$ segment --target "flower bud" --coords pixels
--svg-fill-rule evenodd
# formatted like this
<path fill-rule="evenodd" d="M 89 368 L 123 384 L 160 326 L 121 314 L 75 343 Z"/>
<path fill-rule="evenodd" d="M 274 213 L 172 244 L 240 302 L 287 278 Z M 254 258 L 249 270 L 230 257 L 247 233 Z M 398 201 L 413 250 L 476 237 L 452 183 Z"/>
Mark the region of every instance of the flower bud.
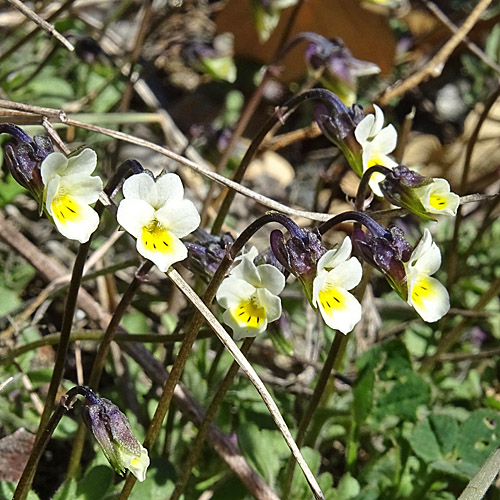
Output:
<path fill-rule="evenodd" d="M 0 133 L 5 133 L 11 135 L 11 141 L 4 145 L 5 159 L 6 164 L 13 178 L 22 186 L 32 193 L 36 200 L 40 203 L 42 202 L 44 186 L 42 180 L 40 172 L 40 166 L 42 162 L 48 155 L 54 151 L 50 138 L 36 135 L 33 139 L 17 126 L 12 124 L 0 124 Z"/>
<path fill-rule="evenodd" d="M 323 86 L 334 93 L 348 106 L 350 106 L 355 103 L 357 95 L 357 81 L 358 77 L 379 73 L 380 69 L 376 64 L 354 58 L 349 50 L 340 38 L 335 38 L 331 41 L 316 34 L 317 39 L 310 44 L 305 53 L 306 61 L 310 69 L 321 72 L 319 79 Z"/>
<path fill-rule="evenodd" d="M 361 176 L 363 171 L 362 154 L 362 148 L 356 139 L 354 132 L 357 126 L 365 116 L 362 107 L 355 104 L 349 109 L 334 93 L 328 93 L 328 97 L 324 102 L 317 105 L 314 111 L 314 117 L 320 129 L 327 139 L 333 143 L 343 152 L 351 167 L 357 174 Z"/>
<path fill-rule="evenodd" d="M 127 469 L 140 481 L 144 481 L 150 461 L 147 450 L 140 444 L 132 432 L 130 425 L 126 417 L 115 404 L 107 399 L 98 397 L 88 389 L 87 400 L 82 409 L 83 420 L 98 442 L 108 460 L 117 473 L 123 475 Z"/>
<path fill-rule="evenodd" d="M 184 243 L 188 250 L 188 258 L 186 262 L 188 268 L 193 272 L 209 280 L 216 271 L 226 253 L 226 249 L 234 243 L 234 239 L 229 233 L 225 233 L 220 236 L 215 236 L 208 233 L 199 227 L 194 233 L 196 240 L 195 242 L 186 242 Z"/>
<path fill-rule="evenodd" d="M 317 263 L 326 250 L 322 244 L 320 235 L 316 232 L 303 229 L 297 227 L 291 237 L 285 243 L 283 233 L 279 230 L 272 230 L 270 237 L 270 242 L 272 251 L 278 262 L 287 270 L 297 277 L 300 281 L 304 289 L 306 296 L 310 302 L 312 301 L 313 283 L 316 273 Z"/>
<path fill-rule="evenodd" d="M 398 227 L 386 228 L 373 221 L 370 225 L 365 225 L 369 230 L 366 234 L 359 227 L 355 227 L 351 236 L 355 250 L 360 257 L 383 273 L 391 286 L 405 301 L 407 297 L 406 272 L 404 263 L 408 261 L 412 251 L 412 247 L 405 238 L 402 230 Z"/>

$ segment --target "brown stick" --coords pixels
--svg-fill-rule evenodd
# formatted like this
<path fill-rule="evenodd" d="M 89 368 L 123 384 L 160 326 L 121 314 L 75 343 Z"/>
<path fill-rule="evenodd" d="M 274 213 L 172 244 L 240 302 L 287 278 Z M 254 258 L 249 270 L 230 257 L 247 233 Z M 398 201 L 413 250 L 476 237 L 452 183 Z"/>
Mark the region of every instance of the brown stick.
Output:
<path fill-rule="evenodd" d="M 478 20 L 481 15 L 490 4 L 492 0 L 481 0 L 476 6 L 461 26 L 448 41 L 423 68 L 408 78 L 394 85 L 386 90 L 376 101 L 381 107 L 385 106 L 393 99 L 402 95 L 409 90 L 417 86 L 424 81 L 430 78 L 435 78 L 440 75 L 448 59 L 457 46 L 461 43 Z"/>

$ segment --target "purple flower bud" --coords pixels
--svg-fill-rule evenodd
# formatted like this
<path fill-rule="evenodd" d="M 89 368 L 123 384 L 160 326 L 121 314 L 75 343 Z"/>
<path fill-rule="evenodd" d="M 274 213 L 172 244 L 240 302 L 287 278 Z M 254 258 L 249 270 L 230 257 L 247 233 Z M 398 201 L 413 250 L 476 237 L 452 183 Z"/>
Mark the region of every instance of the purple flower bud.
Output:
<path fill-rule="evenodd" d="M 320 75 L 320 81 L 324 87 L 338 95 L 342 101 L 351 106 L 356 101 L 357 83 L 358 77 L 378 73 L 380 72 L 380 68 L 375 64 L 370 62 L 362 61 L 353 57 L 351 53 L 340 38 L 335 38 L 330 41 L 319 35 L 312 33 L 308 33 L 308 38 L 313 40 L 306 49 L 305 55 L 308 66 L 315 71 L 322 71 Z"/>
<path fill-rule="evenodd" d="M 355 227 L 351 236 L 356 253 L 364 260 L 382 272 L 390 284 L 400 296 L 406 300 L 407 291 L 406 280 L 406 271 L 404 263 L 408 261 L 411 255 L 412 247 L 405 238 L 402 230 L 396 226 L 389 229 L 384 228 L 374 221 L 373 222 L 377 225 L 373 227 L 377 231 L 371 231 L 372 227 L 366 225 L 369 230 L 367 233 L 363 232 L 360 227 Z"/>
<path fill-rule="evenodd" d="M 146 470 L 149 465 L 149 459 L 147 451 L 138 441 L 133 433 L 126 417 L 115 404 L 107 399 L 98 397 L 87 388 L 86 393 L 87 400 L 82 407 L 82 414 L 84 422 L 94 435 L 109 462 L 118 473 L 123 475 L 126 469 L 130 470 L 140 482 L 145 479 Z"/>
<path fill-rule="evenodd" d="M 0 133 L 5 133 L 11 135 L 11 140 L 4 147 L 6 165 L 14 179 L 22 186 L 29 190 L 38 201 L 41 202 L 44 188 L 40 172 L 40 166 L 42 162 L 50 153 L 54 152 L 51 140 L 49 138 L 41 136 L 35 136 L 33 139 L 20 128 L 12 124 L 0 124 Z"/>
<path fill-rule="evenodd" d="M 349 163 L 355 172 L 361 176 L 363 171 L 362 156 L 362 148 L 355 138 L 354 131 L 356 127 L 365 115 L 363 109 L 359 106 L 355 104 L 350 108 L 344 105 L 343 103 L 335 94 L 328 92 L 327 96 L 324 101 L 316 106 L 314 112 L 314 117 L 318 125 L 324 136 L 338 147 L 344 154 Z"/>
<path fill-rule="evenodd" d="M 225 233 L 220 236 L 211 235 L 199 227 L 193 234 L 197 239 L 196 243 L 186 242 L 184 243 L 188 250 L 188 258 L 185 262 L 190 270 L 208 280 L 212 277 L 226 253 L 226 249 L 234 243 L 234 239 L 229 233 Z"/>
<path fill-rule="evenodd" d="M 287 270 L 298 278 L 301 282 L 307 297 L 310 300 L 312 296 L 312 287 L 316 272 L 317 263 L 326 250 L 322 244 L 320 235 L 316 232 L 298 228 L 298 230 L 285 243 L 283 233 L 279 230 L 272 230 L 270 237 L 270 242 L 272 251 L 278 262 Z"/>

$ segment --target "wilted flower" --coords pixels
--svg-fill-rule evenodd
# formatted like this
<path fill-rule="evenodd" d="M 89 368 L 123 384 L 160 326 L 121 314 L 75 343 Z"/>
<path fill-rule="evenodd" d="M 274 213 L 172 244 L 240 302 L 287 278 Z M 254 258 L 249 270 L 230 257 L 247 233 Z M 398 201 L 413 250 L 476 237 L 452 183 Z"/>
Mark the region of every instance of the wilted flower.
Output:
<path fill-rule="evenodd" d="M 43 196 L 43 184 L 40 172 L 40 165 L 45 158 L 50 154 L 54 152 L 51 140 L 49 138 L 35 135 L 33 139 L 16 125 L 8 124 L 0 124 L 0 133 L 5 133 L 10 135 L 12 140 L 4 145 L 5 158 L 5 162 L 12 176 L 20 185 L 29 190 L 36 200 L 41 204 Z"/>
<path fill-rule="evenodd" d="M 133 433 L 126 417 L 113 402 L 107 399 L 98 397 L 91 391 L 86 389 L 87 402 L 82 407 L 82 414 L 85 424 L 91 431 L 98 442 L 106 457 L 116 472 L 123 475 L 127 469 L 140 481 L 144 481 L 150 461 L 147 450 L 139 443 Z"/>
<path fill-rule="evenodd" d="M 381 165 L 392 170 L 398 164 L 388 156 L 396 148 L 397 142 L 397 133 L 395 128 L 392 124 L 384 127 L 384 115 L 381 109 L 374 104 L 375 114 L 368 114 L 357 126 L 354 132 L 356 139 L 362 148 L 362 157 L 363 173 L 369 168 L 375 165 Z M 377 172 L 372 175 L 369 185 L 373 192 L 378 196 L 383 196 L 383 195 L 378 183 L 384 179 L 384 175 Z"/>
<path fill-rule="evenodd" d="M 186 46 L 183 52 L 186 62 L 194 69 L 210 76 L 215 79 L 222 80 L 232 83 L 236 80 L 237 72 L 232 56 L 233 46 L 232 36 L 229 32 L 216 36 L 212 44 L 198 42 Z"/>
<path fill-rule="evenodd" d="M 141 255 L 155 263 L 159 270 L 165 272 L 174 263 L 184 260 L 187 256 L 187 249 L 180 239 L 195 230 L 200 225 L 200 217 L 196 208 L 192 202 L 183 198 L 184 194 L 183 186 L 179 176 L 171 173 L 162 175 L 155 179 L 147 173 L 141 173 L 128 177 L 123 186 L 124 199 L 120 202 L 117 213 L 118 223 L 128 232 L 137 239 L 137 250 Z"/>
<path fill-rule="evenodd" d="M 259 37 L 260 42 L 263 43 L 268 40 L 274 29 L 278 24 L 282 10 L 296 4 L 298 0 L 251 0 L 251 5 L 252 13 Z"/>
<path fill-rule="evenodd" d="M 437 280 L 431 277 L 439 268 L 441 264 L 441 254 L 439 249 L 436 244 L 432 241 L 432 236 L 426 227 L 422 238 L 413 251 L 406 267 L 407 271 L 408 295 L 407 302 L 414 307 L 418 314 L 427 322 L 432 322 L 436 321 L 445 315 L 448 311 L 450 306 L 448 293 L 445 287 Z"/>
<path fill-rule="evenodd" d="M 354 58 L 349 50 L 340 38 L 335 38 L 330 41 L 323 37 L 314 33 L 310 33 L 315 39 L 307 48 L 305 54 L 308 65 L 314 71 L 322 70 L 319 79 L 323 86 L 337 95 L 348 107 L 355 103 L 357 95 L 357 79 L 362 76 L 366 76 L 379 73 L 380 69 L 376 64 Z"/>
<path fill-rule="evenodd" d="M 346 237 L 341 246 L 337 249 L 330 250 L 323 255 L 318 262 L 317 273 L 313 283 L 313 305 L 318 308 L 327 325 L 347 335 L 361 319 L 361 306 L 357 299 L 348 291 L 358 285 L 362 276 L 362 266 L 356 258 L 351 257 L 352 244 L 350 238 Z"/>
<path fill-rule="evenodd" d="M 41 177 L 45 187 L 44 194 L 45 205 L 47 212 L 51 217 L 60 233 L 67 238 L 77 240 L 83 243 L 88 241 L 92 233 L 96 230 L 99 223 L 99 216 L 89 205 L 97 201 L 103 186 L 101 178 L 90 176 L 97 166 L 97 155 L 92 149 L 86 148 L 77 155 L 68 158 L 60 152 L 53 152 L 44 159 L 41 165 Z"/>
<path fill-rule="evenodd" d="M 223 281 L 218 290 L 216 296 L 218 303 L 226 310 L 223 315 L 224 322 L 233 329 L 235 339 L 238 340 L 242 338 L 255 336 L 265 331 L 269 323 L 278 319 L 281 315 L 281 301 L 278 296 L 285 286 L 285 278 L 281 272 L 272 265 L 266 264 L 256 266 L 253 261 L 257 255 L 257 250 L 254 246 L 250 251 L 235 260 L 240 262 L 231 272 L 229 276 Z"/>

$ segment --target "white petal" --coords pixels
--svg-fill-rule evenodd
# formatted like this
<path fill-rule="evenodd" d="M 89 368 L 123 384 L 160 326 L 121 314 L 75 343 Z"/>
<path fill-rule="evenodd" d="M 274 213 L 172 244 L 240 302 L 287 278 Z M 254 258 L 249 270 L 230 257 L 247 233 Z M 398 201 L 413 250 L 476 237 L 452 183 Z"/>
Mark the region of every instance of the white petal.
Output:
<path fill-rule="evenodd" d="M 54 214 L 53 217 L 54 222 L 57 228 L 62 235 L 69 239 L 76 240 L 82 243 L 86 243 L 92 234 L 97 228 L 99 224 L 99 217 L 96 211 L 87 204 L 81 204 L 78 208 L 78 217 L 74 220 L 70 220 L 66 221 Z"/>
<path fill-rule="evenodd" d="M 262 286 L 260 276 L 257 270 L 257 266 L 252 262 L 258 253 L 256 248 L 252 246 L 252 249 L 248 252 L 235 259 L 237 264 L 231 271 L 230 274 L 231 276 L 245 281 L 249 283 L 254 287 L 258 287 Z"/>
<path fill-rule="evenodd" d="M 331 269 L 343 263 L 350 257 L 352 249 L 352 243 L 350 237 L 345 237 L 340 247 L 336 249 L 328 250 L 319 260 L 317 266 L 317 270 L 318 272 L 324 269 Z"/>
<path fill-rule="evenodd" d="M 325 278 L 325 283 L 329 285 L 343 288 L 349 290 L 358 285 L 362 277 L 362 267 L 359 261 L 354 256 L 341 265 L 330 270 Z"/>
<path fill-rule="evenodd" d="M 408 275 L 423 273 L 428 275 L 432 275 L 440 268 L 441 262 L 441 253 L 439 247 L 432 241 L 432 237 L 429 230 L 425 227 L 423 236 L 417 246 L 413 251 L 408 263 Z"/>
<path fill-rule="evenodd" d="M 186 199 L 182 199 L 173 203 L 169 203 L 156 211 L 155 216 L 158 221 L 171 232 L 178 237 L 181 238 L 193 232 L 200 224 L 200 216 L 196 208 L 192 202 Z"/>
<path fill-rule="evenodd" d="M 450 184 L 444 179 L 436 178 L 433 182 L 426 186 L 417 189 L 416 192 L 427 212 L 437 214 L 443 214 L 455 216 L 460 202 L 460 197 L 454 193 L 450 191 Z"/>
<path fill-rule="evenodd" d="M 262 287 L 268 290 L 275 295 L 279 295 L 284 288 L 285 284 L 285 277 L 275 266 L 264 264 L 257 267 L 257 270 L 260 280 L 259 280 Z"/>
<path fill-rule="evenodd" d="M 249 259 L 253 262 L 258 255 L 259 252 L 255 246 L 253 246 L 247 251 L 242 253 L 234 259 L 235 263 L 244 258 L 248 258 Z"/>
<path fill-rule="evenodd" d="M 255 292 L 256 288 L 244 280 L 230 276 L 223 280 L 217 291 L 216 296 L 217 301 L 221 307 L 228 309 L 237 306 L 241 301 L 248 300 Z"/>
<path fill-rule="evenodd" d="M 370 115 L 365 116 L 361 121 L 356 127 L 354 133 L 357 141 L 363 148 L 368 143 L 371 138 L 371 133 L 373 129 L 373 126 L 375 122 L 375 116 L 372 114 L 368 114 Z"/>
<path fill-rule="evenodd" d="M 379 134 L 383 127 L 385 119 L 384 114 L 382 110 L 378 105 L 374 104 L 373 106 L 375 111 L 375 119 L 372 131 L 372 136 Z"/>
<path fill-rule="evenodd" d="M 41 167 L 41 175 L 44 186 L 46 186 L 55 175 L 64 175 L 66 171 L 68 160 L 65 155 L 59 152 L 53 152 L 48 155 L 42 162 Z"/>
<path fill-rule="evenodd" d="M 119 204 L 117 212 L 117 221 L 123 228 L 133 236 L 137 238 L 142 234 L 143 227 L 149 225 L 154 219 L 155 210 L 150 204 L 143 200 L 137 199 L 124 199 Z"/>
<path fill-rule="evenodd" d="M 156 178 L 156 185 L 158 196 L 158 206 L 160 207 L 164 205 L 168 202 L 177 202 L 183 199 L 184 194 L 184 190 L 182 182 L 179 176 L 173 173 L 167 173 Z"/>
<path fill-rule="evenodd" d="M 340 331 L 345 334 L 349 333 L 359 321 L 361 318 L 361 305 L 352 294 L 340 287 L 326 287 L 321 290 L 317 298 L 317 306 L 326 324 L 332 328 Z"/>
<path fill-rule="evenodd" d="M 97 155 L 95 151 L 89 148 L 85 148 L 85 149 L 75 156 L 70 157 L 67 161 L 67 174 L 77 174 L 83 176 L 88 176 L 95 170 L 97 163 Z"/>
<path fill-rule="evenodd" d="M 448 293 L 445 287 L 437 280 L 425 274 L 416 274 L 409 279 L 408 303 L 413 306 L 422 319 L 427 322 L 433 322 L 438 320 L 448 312 L 450 306 Z"/>
<path fill-rule="evenodd" d="M 131 459 L 130 463 L 127 467 L 134 476 L 141 482 L 145 481 L 146 473 L 147 469 L 150 463 L 150 461 L 147 450 L 141 445 L 141 453 L 140 457 L 135 457 Z"/>
<path fill-rule="evenodd" d="M 135 174 L 125 180 L 122 190 L 123 194 L 126 199 L 136 199 L 143 200 L 152 205 L 155 209 L 159 208 L 157 205 L 158 198 L 156 185 L 154 179 L 149 174 L 144 172 L 144 173 Z"/>
<path fill-rule="evenodd" d="M 70 193 L 81 201 L 89 204 L 97 201 L 103 188 L 103 183 L 100 177 L 94 176 L 92 177 L 87 175 L 83 176 L 79 174 L 71 174 L 61 178 L 61 185 L 60 189 L 63 189 Z"/>
<path fill-rule="evenodd" d="M 268 322 L 272 322 L 280 318 L 282 311 L 281 305 L 281 301 L 279 297 L 273 294 L 268 290 L 264 288 L 260 288 L 262 289 L 257 289 L 256 294 L 258 301 L 265 309 Z"/>
<path fill-rule="evenodd" d="M 172 264 L 184 260 L 188 254 L 186 247 L 174 234 L 167 234 L 168 246 L 164 247 L 161 243 L 155 246 L 157 248 L 151 248 L 145 244 L 145 241 L 142 235 L 138 236 L 136 247 L 138 252 L 147 259 L 152 261 L 157 266 L 160 271 L 165 272 Z"/>
<path fill-rule="evenodd" d="M 254 327 L 248 326 L 244 324 L 240 324 L 236 322 L 233 316 L 233 314 L 229 309 L 224 312 L 223 317 L 223 322 L 231 328 L 233 332 L 234 340 L 240 340 L 247 337 L 254 337 L 259 334 L 263 332 L 267 329 L 267 319 L 265 319 L 260 323 L 258 327 Z"/>
<path fill-rule="evenodd" d="M 395 128 L 393 125 L 389 125 L 381 130 L 373 139 L 367 147 L 368 148 L 372 149 L 374 155 L 386 155 L 391 153 L 396 148 L 397 142 L 397 133 Z"/>

